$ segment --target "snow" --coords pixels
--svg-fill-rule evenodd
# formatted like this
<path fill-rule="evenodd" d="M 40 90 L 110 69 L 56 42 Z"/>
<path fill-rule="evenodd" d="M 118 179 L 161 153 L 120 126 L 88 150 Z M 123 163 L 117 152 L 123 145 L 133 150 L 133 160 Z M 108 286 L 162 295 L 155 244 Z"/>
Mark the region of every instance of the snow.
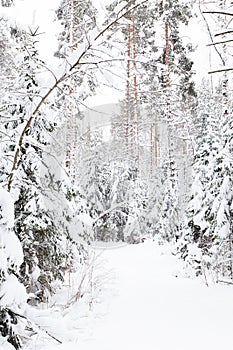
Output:
<path fill-rule="evenodd" d="M 27 295 L 26 291 L 24 287 L 17 279 L 15 275 L 11 274 L 7 278 L 1 285 L 0 290 L 0 306 L 9 307 L 13 309 L 24 306 L 27 300 Z"/>
<path fill-rule="evenodd" d="M 58 8 L 60 4 L 60 0 L 40 1 L 39 7 L 36 0 L 16 0 L 15 5 L 10 10 L 12 14 L 12 11 L 15 15 L 14 17 L 19 25 L 27 30 L 30 28 L 35 31 L 37 27 L 39 27 L 38 31 L 40 39 L 39 46 L 40 53 L 43 60 L 45 60 L 47 64 L 54 64 L 54 53 L 57 47 L 57 43 L 54 39 L 56 35 L 60 28 L 59 23 L 55 19 L 54 9 Z"/>
<path fill-rule="evenodd" d="M 13 273 L 9 274 L 9 270 L 14 270 L 16 273 L 20 266 L 23 262 L 23 253 L 21 245 L 18 238 L 13 231 L 12 228 L 14 224 L 14 202 L 12 197 L 10 193 L 5 190 L 4 188 L 0 188 L 0 258 L 0 262 L 2 277 L 4 277 L 0 286 L 0 307 L 8 307 L 16 311 L 26 304 L 27 298 L 25 287 L 18 281 L 17 277 Z M 3 341 L 0 336 L 0 342 L 3 346 Z M 4 350 L 9 348 L 9 346 L 4 346 Z"/>
<path fill-rule="evenodd" d="M 0 187 L 0 254 L 0 260 L 2 269 L 6 272 L 8 267 L 12 265 L 16 268 L 22 264 L 23 260 L 23 253 L 21 245 L 19 240 L 11 229 L 13 228 L 14 224 L 14 201 L 10 193 L 5 189 Z"/>
<path fill-rule="evenodd" d="M 7 228 L 12 228 L 14 225 L 14 203 L 11 196 L 9 192 L 4 189 L 0 187 L 0 202 L 1 214 L 2 218 L 0 220 L 0 225 L 4 224 Z"/>
<path fill-rule="evenodd" d="M 12 231 L 8 230 L 3 229 L 5 228 L 0 228 L 0 248 L 1 250 L 3 246 L 4 247 L 8 262 L 8 266 L 13 264 L 17 269 L 23 262 L 23 254 L 22 247 L 19 240 L 16 235 Z"/>
<path fill-rule="evenodd" d="M 97 264 L 98 276 L 105 279 L 100 292 L 93 296 L 93 306 L 88 308 L 90 300 L 83 298 L 63 310 L 59 310 L 59 306 L 54 305 L 51 309 L 34 311 L 34 320 L 49 333 L 61 340 L 63 344 L 58 344 L 55 340 L 44 337 L 41 341 L 37 338 L 35 344 L 25 348 L 22 350 L 77 350 L 87 350 L 100 349 L 105 350 L 134 349 L 185 350 L 229 348 L 232 342 L 233 307 L 232 300 L 232 286 L 222 285 L 212 285 L 209 277 L 209 288 L 199 278 L 190 279 L 183 277 L 183 268 L 180 261 L 171 254 L 169 246 L 160 246 L 155 242 L 147 240 L 143 244 L 119 246 L 115 245 L 114 249 L 107 248 L 97 252 L 101 258 L 101 264 Z M 68 297 L 64 293 L 63 302 Z"/>
<path fill-rule="evenodd" d="M 232 286 L 211 285 L 211 276 L 207 276 L 209 288 L 199 279 L 185 278 L 182 265 L 170 252 L 169 246 L 159 246 L 154 242 L 148 240 L 144 244 L 132 245 L 93 242 L 94 258 L 67 281 L 48 304 L 42 304 L 41 309 L 27 306 L 26 316 L 38 326 L 37 333 L 29 339 L 29 344 L 25 345 L 23 350 L 59 350 L 120 349 L 177 349 L 215 349 L 230 347 L 233 318 Z M 9 193 L 0 187 L 0 265 L 6 277 L 0 288 L 0 304 L 15 309 L 25 306 L 27 295 L 25 289 L 13 274 L 8 275 L 7 271 L 13 266 L 16 271 L 23 261 L 23 254 L 19 240 L 11 230 L 14 224 L 14 203 Z M 33 0 L 16 0 L 16 6 L 10 9 L 1 9 L 1 13 L 9 17 L 12 24 L 16 23 L 26 30 L 36 30 L 38 25 L 41 33 L 40 55 L 59 77 L 65 73 L 64 64 L 55 69 L 58 62 L 53 54 L 57 47 L 55 38 L 58 31 L 59 23 L 54 21 L 54 9 L 58 7 L 59 0 L 42 1 L 39 6 Z M 196 63 L 197 80 L 207 75 L 207 57 L 210 49 L 205 46 L 207 35 L 205 31 L 201 40 L 203 28 L 197 30 L 196 20 L 192 20 L 188 30 L 195 35 L 196 43 L 200 49 L 191 55 Z M 95 110 L 99 117 L 90 125 L 103 128 L 105 142 L 110 136 L 109 120 L 111 116 L 109 104 L 104 107 L 106 123 L 102 123 L 104 112 L 100 113 L 101 106 Z M 91 97 L 86 104 L 100 104 L 101 100 L 109 102 L 118 100 L 120 92 L 112 94 L 112 90 L 102 88 L 95 98 Z M 219 230 L 218 234 L 222 237 L 226 237 L 230 229 L 228 224 L 220 227 L 226 215 L 226 202 L 220 206 L 217 218 Z M 85 225 L 91 228 L 96 221 L 83 212 L 76 216 L 80 226 L 75 224 L 74 232 L 80 232 Z M 192 201 L 191 205 L 195 209 L 203 194 L 199 180 L 194 183 L 194 191 L 199 197 Z M 95 28 L 90 34 L 89 41 L 94 42 L 93 47 L 98 52 L 100 37 L 96 40 L 100 29 Z M 86 48 L 85 44 L 72 53 L 68 61 L 72 65 Z M 198 213 L 193 219 L 204 230 L 203 213 Z M 8 350 L 13 348 L 0 335 L 0 349 Z M 115 85 L 110 74 L 106 71 L 102 84 Z M 47 87 L 55 80 L 52 76 L 45 82 L 45 75 L 51 76 L 49 72 L 41 76 L 41 82 Z M 189 250 L 190 255 L 197 258 L 200 251 L 194 244 Z M 221 190 L 222 195 L 227 194 L 230 179 L 226 179 Z M 134 231 L 137 223 L 133 217 L 127 221 Z M 90 117 L 86 114 L 82 126 L 86 131 Z M 34 270 L 35 281 L 40 272 L 38 268 Z M 117 207 L 113 207 L 102 213 L 100 217 Z M 95 254 L 103 260 L 99 263 L 95 258 Z M 193 42 L 192 34 L 185 40 Z M 201 53 L 202 64 L 196 58 Z M 119 4 L 118 11 L 124 6 L 124 2 Z M 50 161 L 50 165 L 57 166 Z M 69 209 L 73 213 L 71 204 Z M 52 204 L 57 206 L 58 202 Z"/>
<path fill-rule="evenodd" d="M 125 7 L 127 4 L 126 0 L 125 2 L 124 0 L 123 2 L 118 4 L 115 9 L 116 14 L 117 13 L 120 13 Z"/>
<path fill-rule="evenodd" d="M 6 350 L 15 350 L 15 348 L 8 342 L 7 341 L 5 337 L 0 336 L 0 348 Z"/>
<path fill-rule="evenodd" d="M 77 215 L 76 218 L 88 226 L 92 227 L 94 221 L 93 220 L 90 216 L 91 215 L 89 215 L 85 213 L 81 213 Z"/>

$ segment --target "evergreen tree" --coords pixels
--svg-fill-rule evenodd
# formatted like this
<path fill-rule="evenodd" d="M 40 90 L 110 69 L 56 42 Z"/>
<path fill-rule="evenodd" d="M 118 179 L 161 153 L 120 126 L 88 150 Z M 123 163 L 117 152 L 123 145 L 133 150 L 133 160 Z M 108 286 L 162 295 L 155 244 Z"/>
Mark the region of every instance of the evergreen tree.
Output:
<path fill-rule="evenodd" d="M 229 152 L 232 138 L 231 123 L 231 101 L 229 93 L 231 82 L 229 74 L 226 71 L 221 78 L 220 85 L 214 95 L 210 93 L 211 89 L 206 86 L 206 90 L 202 95 L 206 96 L 203 102 L 201 95 L 199 99 L 199 113 L 205 111 L 201 118 L 205 117 L 205 128 L 199 136 L 195 149 L 194 180 L 194 184 L 191 198 L 188 210 L 188 218 L 189 232 L 186 236 L 187 241 L 182 250 L 186 259 L 191 259 L 191 263 L 195 262 L 198 274 L 205 273 L 207 268 L 213 272 L 216 280 L 220 279 L 223 277 L 232 279 L 232 209 L 231 205 L 232 201 L 232 181 L 230 171 L 232 161 Z M 222 12 L 228 12 L 231 5 L 228 1 L 221 0 L 215 4 L 217 12 L 212 16 L 217 16 L 218 21 L 214 21 L 215 28 L 223 38 L 222 44 L 215 48 L 224 68 L 228 65 L 229 57 L 227 42 L 224 42 L 225 32 L 228 25 L 227 18 Z M 210 36 L 213 41 L 211 34 L 212 28 L 209 27 Z M 193 249 L 194 244 L 198 249 Z"/>
<path fill-rule="evenodd" d="M 24 286 L 20 283 L 18 278 L 19 274 L 19 268 L 23 261 L 23 253 L 21 245 L 14 231 L 14 202 L 10 194 L 4 189 L 0 187 L 0 265 L 0 340 L 2 336 L 17 349 L 20 348 L 21 344 L 20 336 L 21 326 L 18 326 L 19 320 L 18 314 L 24 310 L 27 298 L 26 292 Z"/>
<path fill-rule="evenodd" d="M 194 178 L 191 196 L 187 212 L 187 230 L 184 236 L 184 243 L 181 249 L 183 257 L 196 267 L 197 274 L 202 274 L 207 268 L 217 272 L 221 271 L 220 275 L 227 275 L 226 271 L 231 271 L 231 238 L 230 224 L 231 220 L 230 215 L 231 191 L 229 171 L 229 163 L 224 161 L 224 149 L 221 136 L 218 116 L 222 114 L 222 103 L 221 92 L 216 93 L 214 98 L 209 92 L 208 86 L 204 85 L 204 90 L 200 93 L 199 112 L 199 123 L 197 143 L 195 148 L 193 169 L 194 173 Z"/>
<path fill-rule="evenodd" d="M 61 179 L 57 181 L 49 168 L 51 164 L 45 162 L 45 152 L 55 153 L 49 146 L 53 137 L 50 135 L 55 134 L 56 122 L 54 109 L 52 109 L 53 101 L 47 103 L 41 112 L 28 129 L 21 146 L 19 150 L 18 165 L 11 188 L 15 201 L 15 231 L 22 244 L 24 255 L 24 260 L 19 272 L 19 279 L 27 287 L 27 291 L 38 301 L 44 301 L 53 291 L 53 281 L 58 280 L 64 281 L 64 275 L 68 265 L 72 265 L 74 255 L 82 254 L 82 250 L 70 239 L 70 218 L 66 211 L 60 213 L 59 219 L 57 219 L 57 208 L 50 208 L 45 198 L 53 190 L 68 205 L 68 201 L 63 193 L 69 190 L 62 188 Z M 9 86 L 1 85 L 2 94 L 1 99 L 1 149 L 4 161 L 1 167 L 1 181 L 5 183 L 9 182 L 9 175 L 12 165 L 12 160 L 15 153 L 19 135 L 27 120 L 33 104 L 39 97 L 41 92 L 38 77 L 45 64 L 39 59 L 35 37 L 17 28 L 9 28 L 7 22 L 2 20 L 2 31 L 5 36 L 5 42 L 3 47 L 6 51 L 1 53 L 1 58 L 3 62 L 3 73 Z M 42 175 L 42 163 L 46 167 L 49 174 Z M 13 68 L 10 69 L 9 62 Z M 10 52 L 10 43 L 12 48 Z"/>

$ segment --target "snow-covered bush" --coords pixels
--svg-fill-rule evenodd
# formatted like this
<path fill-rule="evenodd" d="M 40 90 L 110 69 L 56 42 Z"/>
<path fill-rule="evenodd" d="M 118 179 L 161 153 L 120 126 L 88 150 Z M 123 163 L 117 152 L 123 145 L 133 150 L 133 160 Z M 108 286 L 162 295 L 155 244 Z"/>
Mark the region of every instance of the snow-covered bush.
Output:
<path fill-rule="evenodd" d="M 19 240 L 13 231 L 14 221 L 14 202 L 10 194 L 4 189 L 0 187 L 0 344 L 6 340 L 13 345 L 16 349 L 20 347 L 20 338 L 17 329 L 18 318 L 17 315 L 20 314 L 26 304 L 27 296 L 24 286 L 18 281 L 19 268 L 23 261 L 23 251 Z"/>

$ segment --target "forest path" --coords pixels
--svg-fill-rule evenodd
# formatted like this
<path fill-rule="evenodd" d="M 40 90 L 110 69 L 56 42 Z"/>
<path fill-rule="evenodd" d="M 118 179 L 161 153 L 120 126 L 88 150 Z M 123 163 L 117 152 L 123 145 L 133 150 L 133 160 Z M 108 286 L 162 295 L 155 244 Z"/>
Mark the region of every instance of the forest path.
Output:
<path fill-rule="evenodd" d="M 116 285 L 117 293 L 109 302 L 109 311 L 96 326 L 90 340 L 76 344 L 79 350 L 117 350 L 124 349 L 135 350 L 139 349 L 154 350 L 188 350 L 197 349 L 201 350 L 229 348 L 233 341 L 233 291 L 231 286 L 212 286 L 208 287 L 199 280 L 176 277 L 177 259 L 169 253 L 163 253 L 164 247 L 158 247 L 154 242 L 147 241 L 142 244 L 127 246 L 117 249 L 107 250 L 102 254 L 109 260 L 109 264 L 115 271 L 117 279 Z"/>

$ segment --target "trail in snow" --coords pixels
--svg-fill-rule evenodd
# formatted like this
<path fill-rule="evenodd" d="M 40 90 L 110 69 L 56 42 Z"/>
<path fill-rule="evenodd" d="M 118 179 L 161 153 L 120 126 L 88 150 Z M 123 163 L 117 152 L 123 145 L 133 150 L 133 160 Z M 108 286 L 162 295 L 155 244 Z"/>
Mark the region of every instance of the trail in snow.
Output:
<path fill-rule="evenodd" d="M 233 341 L 233 308 L 232 287 L 226 286 L 212 286 L 208 288 L 200 280 L 177 277 L 174 272 L 177 268 L 177 259 L 170 254 L 162 253 L 163 248 L 158 247 L 154 242 L 147 241 L 143 244 L 127 246 L 118 249 L 106 250 L 102 255 L 109 260 L 109 267 L 114 268 L 117 279 L 116 292 L 108 301 L 109 305 L 108 313 L 99 320 L 88 327 L 95 325 L 89 339 L 77 339 L 76 343 L 66 343 L 60 346 L 42 348 L 48 350 L 61 350 L 65 349 L 72 350 L 76 349 L 83 350 L 110 350 L 130 349 L 163 350 L 222 349 L 225 345 L 228 349 Z"/>

